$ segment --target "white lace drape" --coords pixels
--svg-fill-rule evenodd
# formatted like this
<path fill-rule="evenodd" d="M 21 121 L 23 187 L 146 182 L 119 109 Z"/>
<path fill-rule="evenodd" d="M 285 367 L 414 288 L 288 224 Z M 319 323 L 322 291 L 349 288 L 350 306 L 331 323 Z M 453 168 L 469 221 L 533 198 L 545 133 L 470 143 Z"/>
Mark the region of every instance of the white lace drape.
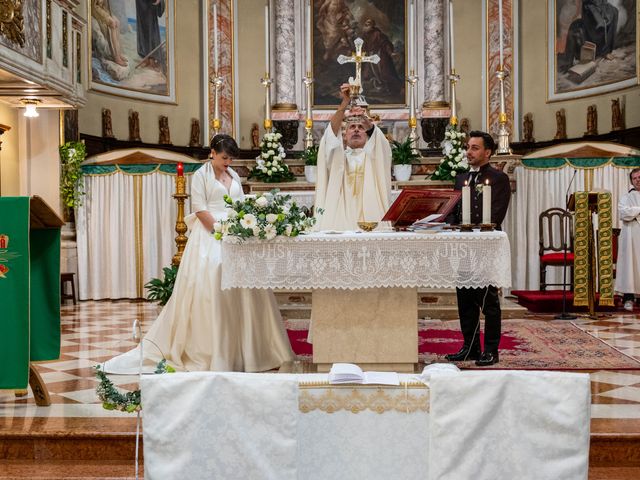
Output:
<path fill-rule="evenodd" d="M 538 219 L 541 212 L 551 207 L 566 208 L 566 193 L 575 170 L 571 167 L 550 170 L 530 169 L 519 166 L 515 169 L 517 191 L 513 196 L 503 227 L 510 240 L 513 278 L 513 289 L 535 290 L 539 289 L 539 236 Z M 617 207 L 617 199 L 629 189 L 629 170 L 608 165 L 593 170 L 593 188 L 607 190 L 612 193 L 613 203 L 613 227 L 619 227 Z M 585 190 L 585 170 L 578 170 L 570 188 L 570 193 Z M 551 283 L 562 283 L 562 268 L 547 268 L 547 281 Z"/>
<path fill-rule="evenodd" d="M 139 298 L 147 295 L 142 286 L 152 278 L 162 276 L 162 268 L 169 265 L 175 250 L 174 237 L 177 205 L 171 195 L 175 192 L 175 176 L 158 172 L 142 175 L 124 174 L 119 171 L 113 174 L 101 175 L 89 175 L 84 177 L 85 196 L 82 205 L 76 211 L 79 299 L 124 298 Z M 189 211 L 188 200 L 184 210 Z"/>
<path fill-rule="evenodd" d="M 471 233 L 445 232 L 424 234 L 420 233 L 344 233 L 340 234 L 314 233 L 293 238 L 279 237 L 271 241 L 252 240 L 241 242 L 230 236 L 223 241 L 223 272 L 222 287 L 308 289 L 329 288 L 350 289 L 396 287 L 426 287 L 439 288 L 496 286 L 508 287 L 511 283 L 509 240 L 504 232 L 475 232 Z"/>

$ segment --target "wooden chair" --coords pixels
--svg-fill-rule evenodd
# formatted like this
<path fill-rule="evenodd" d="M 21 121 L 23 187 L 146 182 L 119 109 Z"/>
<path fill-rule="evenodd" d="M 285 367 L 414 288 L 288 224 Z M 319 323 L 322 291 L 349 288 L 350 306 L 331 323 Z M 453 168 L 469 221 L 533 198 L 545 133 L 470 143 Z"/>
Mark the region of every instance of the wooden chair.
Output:
<path fill-rule="evenodd" d="M 569 211 L 559 208 L 551 208 L 542 212 L 539 217 L 539 248 L 540 270 L 540 290 L 546 290 L 546 286 L 560 286 L 573 288 L 573 264 L 574 260 L 573 245 L 573 216 Z M 566 260 L 566 266 L 570 269 L 569 274 L 568 283 L 555 283 L 551 284 L 546 282 L 546 268 L 549 266 L 564 266 Z M 567 246 L 566 256 L 565 260 L 565 255 L 564 246 Z"/>

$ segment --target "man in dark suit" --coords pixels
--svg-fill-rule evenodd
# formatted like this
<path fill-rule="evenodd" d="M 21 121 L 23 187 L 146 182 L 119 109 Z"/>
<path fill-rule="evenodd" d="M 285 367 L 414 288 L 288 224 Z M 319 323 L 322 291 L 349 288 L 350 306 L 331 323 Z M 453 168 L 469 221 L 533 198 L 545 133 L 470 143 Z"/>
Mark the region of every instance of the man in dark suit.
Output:
<path fill-rule="evenodd" d="M 450 361 L 476 360 L 476 365 L 481 366 L 493 365 L 499 361 L 498 349 L 501 333 L 501 312 L 498 291 L 494 285 L 482 288 L 457 288 L 456 292 L 461 329 L 464 339 L 464 344 L 458 352 L 446 355 L 446 359 Z M 471 223 L 476 224 L 482 223 L 482 196 L 481 189 L 475 187 L 487 183 L 492 187 L 491 206 L 491 220 L 499 231 L 506 213 L 511 195 L 510 183 L 507 175 L 491 166 L 489 160 L 496 147 L 493 139 L 487 132 L 473 131 L 468 134 L 467 156 L 471 171 L 458 174 L 455 183 L 455 190 L 461 190 L 466 181 L 471 188 Z M 461 224 L 461 204 L 459 203 L 447 220 L 451 224 Z M 480 347 L 480 313 L 481 309 L 485 317 L 484 352 Z"/>

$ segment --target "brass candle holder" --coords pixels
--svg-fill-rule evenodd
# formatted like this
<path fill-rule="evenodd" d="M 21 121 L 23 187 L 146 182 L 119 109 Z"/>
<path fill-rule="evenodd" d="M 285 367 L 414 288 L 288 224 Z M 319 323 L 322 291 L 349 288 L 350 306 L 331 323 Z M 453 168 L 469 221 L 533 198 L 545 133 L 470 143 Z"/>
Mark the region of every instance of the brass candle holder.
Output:
<path fill-rule="evenodd" d="M 472 224 L 460 224 L 459 228 L 461 232 L 472 232 L 473 230 L 474 225 Z"/>
<path fill-rule="evenodd" d="M 183 176 L 176 176 L 176 193 L 172 195 L 177 202 L 177 216 L 175 230 L 178 235 L 175 238 L 177 248 L 177 252 L 172 258 L 172 265 L 176 266 L 180 265 L 182 255 L 186 245 L 188 238 L 185 234 L 187 231 L 187 226 L 184 220 L 184 205 L 185 201 L 189 196 L 186 192 L 186 178 Z"/>
<path fill-rule="evenodd" d="M 496 226 L 496 224 L 495 223 L 491 223 L 487 224 L 483 223 L 484 224 L 480 224 L 480 231 L 494 231 Z"/>

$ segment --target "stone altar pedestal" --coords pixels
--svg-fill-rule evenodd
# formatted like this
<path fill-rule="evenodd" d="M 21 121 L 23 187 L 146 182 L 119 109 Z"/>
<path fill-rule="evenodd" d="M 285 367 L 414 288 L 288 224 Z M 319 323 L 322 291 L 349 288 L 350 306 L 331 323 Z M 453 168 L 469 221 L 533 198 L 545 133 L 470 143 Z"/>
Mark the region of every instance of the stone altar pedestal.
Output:
<path fill-rule="evenodd" d="M 416 288 L 370 288 L 356 290 L 322 289 L 314 290 L 312 299 L 313 361 L 317 366 L 319 372 L 328 371 L 334 362 L 356 363 L 364 370 L 376 370 L 406 372 L 414 372 L 414 366 L 418 361 L 418 349 Z"/>

